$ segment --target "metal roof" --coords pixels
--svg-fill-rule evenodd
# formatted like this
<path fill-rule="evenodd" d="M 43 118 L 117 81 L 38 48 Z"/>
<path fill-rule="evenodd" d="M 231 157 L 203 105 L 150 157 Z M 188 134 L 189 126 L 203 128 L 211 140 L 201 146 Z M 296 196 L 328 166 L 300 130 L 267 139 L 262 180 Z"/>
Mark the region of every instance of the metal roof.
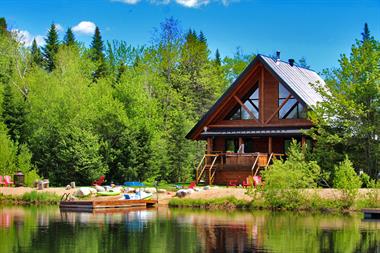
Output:
<path fill-rule="evenodd" d="M 259 55 L 262 59 L 264 64 L 266 64 L 269 70 L 272 70 L 276 76 L 280 79 L 283 84 L 288 86 L 306 105 L 310 106 L 314 106 L 318 102 L 322 101 L 322 96 L 310 85 L 313 84 L 318 83 L 321 85 L 325 85 L 323 79 L 315 72 L 311 70 L 293 65 L 292 67 L 288 62 L 280 61 L 276 61 L 268 56 Z"/>

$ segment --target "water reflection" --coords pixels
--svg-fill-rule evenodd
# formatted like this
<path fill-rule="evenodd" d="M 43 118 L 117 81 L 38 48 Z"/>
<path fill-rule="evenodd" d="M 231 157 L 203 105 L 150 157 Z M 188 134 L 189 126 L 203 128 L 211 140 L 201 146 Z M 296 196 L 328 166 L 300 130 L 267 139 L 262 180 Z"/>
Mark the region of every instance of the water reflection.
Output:
<path fill-rule="evenodd" d="M 163 208 L 126 211 L 113 213 L 83 213 L 61 212 L 55 207 L 31 207 L 27 208 L 11 207 L 0 207 L 0 252 L 191 252 L 327 252 L 373 252 L 380 253 L 380 222 L 362 222 L 360 214 L 342 216 L 338 215 L 295 213 L 280 213 L 263 211 L 253 212 L 214 212 L 198 210 L 171 209 Z"/>

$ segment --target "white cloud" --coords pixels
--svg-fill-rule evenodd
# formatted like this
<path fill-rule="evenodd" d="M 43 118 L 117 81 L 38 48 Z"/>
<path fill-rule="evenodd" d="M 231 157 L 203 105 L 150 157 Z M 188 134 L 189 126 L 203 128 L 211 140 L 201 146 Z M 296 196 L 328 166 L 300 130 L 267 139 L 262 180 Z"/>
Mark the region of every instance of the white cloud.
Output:
<path fill-rule="evenodd" d="M 116 2 L 120 2 L 132 5 L 136 4 L 141 1 L 139 0 L 112 0 L 110 1 Z"/>
<path fill-rule="evenodd" d="M 175 0 L 176 2 L 177 3 L 181 5 L 186 7 L 193 8 L 199 7 L 203 5 L 207 5 L 209 4 L 209 0 Z"/>
<path fill-rule="evenodd" d="M 24 30 L 13 29 L 12 31 L 16 36 L 18 40 L 26 46 L 28 47 L 32 45 L 34 39 L 35 39 L 38 46 L 41 46 L 45 44 L 45 42 L 44 37 L 40 35 L 32 36 L 28 31 Z"/>
<path fill-rule="evenodd" d="M 78 33 L 86 35 L 90 35 L 94 33 L 96 26 L 93 22 L 87 21 L 82 21 L 72 28 L 72 31 Z"/>
<path fill-rule="evenodd" d="M 203 6 L 205 6 L 211 3 L 220 3 L 225 6 L 227 6 L 231 3 L 234 2 L 238 2 L 241 0 L 147 0 L 145 1 L 149 2 L 153 4 L 164 5 L 171 4 L 169 3 L 173 2 L 188 8 L 197 8 Z M 115 2 L 119 2 L 131 5 L 133 5 L 138 3 L 143 0 L 111 0 L 109 1 Z"/>
<path fill-rule="evenodd" d="M 55 24 L 55 27 L 58 32 L 59 32 L 63 31 L 63 27 L 59 24 Z"/>

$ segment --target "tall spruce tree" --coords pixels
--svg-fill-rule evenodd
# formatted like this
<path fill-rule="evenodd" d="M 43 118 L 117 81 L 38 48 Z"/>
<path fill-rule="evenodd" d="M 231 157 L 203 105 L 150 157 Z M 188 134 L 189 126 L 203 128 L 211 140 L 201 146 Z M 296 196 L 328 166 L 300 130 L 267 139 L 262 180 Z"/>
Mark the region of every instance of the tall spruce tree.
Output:
<path fill-rule="evenodd" d="M 43 66 L 43 57 L 40 49 L 37 44 L 36 40 L 34 39 L 31 47 L 31 51 L 32 63 L 38 66 Z"/>
<path fill-rule="evenodd" d="M 201 31 L 200 30 L 199 36 L 200 37 L 198 37 L 200 42 L 205 43 L 207 43 L 207 40 L 203 32 Z"/>
<path fill-rule="evenodd" d="M 96 26 L 95 32 L 92 39 L 91 48 L 91 59 L 97 64 L 97 68 L 94 73 L 93 76 L 94 80 L 95 80 L 106 75 L 106 67 L 104 51 L 104 46 L 102 38 L 100 33 L 100 29 Z"/>
<path fill-rule="evenodd" d="M 221 58 L 218 48 L 215 53 L 215 60 L 214 60 L 217 65 L 220 66 L 221 66 Z"/>
<path fill-rule="evenodd" d="M 7 33 L 7 23 L 5 18 L 3 17 L 1 17 L 0 20 L 0 35 L 6 33 Z"/>
<path fill-rule="evenodd" d="M 76 41 L 74 33 L 73 33 L 71 28 L 68 28 L 64 37 L 63 44 L 67 46 L 74 46 L 76 43 Z"/>
<path fill-rule="evenodd" d="M 362 37 L 362 43 L 367 40 L 369 40 L 371 36 L 370 37 L 370 33 L 369 28 L 367 23 L 365 23 L 364 27 L 364 31 L 361 33 Z"/>
<path fill-rule="evenodd" d="M 45 60 L 45 67 L 50 73 L 55 67 L 55 57 L 58 51 L 59 47 L 58 33 L 56 27 L 57 26 L 53 23 L 52 23 L 48 31 L 47 37 L 45 40 L 46 44 L 44 48 L 43 49 L 43 53 Z"/>
<path fill-rule="evenodd" d="M 4 86 L 4 95 L 2 107 L 3 107 L 2 117 L 7 127 L 9 135 L 14 143 L 24 143 L 25 127 L 25 111 L 21 104 L 16 103 L 14 95 L 12 89 L 11 85 L 9 83 Z"/>

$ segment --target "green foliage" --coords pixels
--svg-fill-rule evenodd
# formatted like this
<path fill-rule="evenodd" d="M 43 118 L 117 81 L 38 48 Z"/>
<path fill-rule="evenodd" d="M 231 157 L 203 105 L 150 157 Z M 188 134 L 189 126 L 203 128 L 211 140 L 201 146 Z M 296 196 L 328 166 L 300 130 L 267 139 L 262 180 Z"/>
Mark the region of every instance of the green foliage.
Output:
<path fill-rule="evenodd" d="M 38 66 L 42 67 L 43 65 L 43 57 L 40 49 L 37 44 L 36 40 L 34 38 L 31 48 L 31 53 L 32 63 Z"/>
<path fill-rule="evenodd" d="M 263 179 L 265 182 L 265 186 L 263 190 L 263 195 L 265 199 L 271 207 L 276 208 L 297 209 L 303 204 L 304 199 L 299 189 L 308 188 L 312 188 L 316 186 L 316 182 L 319 177 L 320 169 L 315 161 L 306 161 L 305 156 L 301 149 L 300 145 L 294 140 L 292 141 L 289 151 L 289 158 L 285 161 L 279 160 L 275 160 L 271 166 L 267 170 L 263 172 Z"/>
<path fill-rule="evenodd" d="M 92 39 L 90 51 L 91 58 L 94 63 L 95 61 L 95 63 L 97 67 L 93 75 L 94 80 L 105 76 L 106 72 L 106 66 L 104 52 L 104 47 L 102 38 L 100 33 L 100 29 L 96 26 L 95 32 Z"/>
<path fill-rule="evenodd" d="M 380 63 L 380 42 L 370 35 L 367 24 L 361 41 L 357 40 L 351 49 L 350 56 L 343 54 L 339 60 L 340 68 L 325 72 L 326 80 L 326 88 L 316 84 L 316 88 L 326 99 L 310 112 L 310 117 L 316 126 L 310 131 L 310 135 L 315 139 L 317 144 L 315 148 L 314 157 L 323 169 L 331 171 L 335 164 L 345 159 L 343 154 L 348 154 L 354 165 L 357 169 L 365 172 L 369 175 L 374 178 L 378 175 L 380 166 L 380 142 L 377 140 L 380 135 L 380 113 L 379 109 L 380 105 L 380 70 L 378 67 Z"/>
<path fill-rule="evenodd" d="M 44 48 L 43 49 L 43 53 L 45 60 L 45 67 L 47 71 L 51 72 L 55 67 L 55 60 L 57 52 L 58 52 L 59 46 L 58 34 L 56 26 L 53 22 L 48 31 L 48 32 L 47 36 L 45 40 L 46 44 Z"/>
<path fill-rule="evenodd" d="M 1 122 L 0 125 L 0 148 L 1 146 L 0 153 L 0 175 L 9 175 L 15 172 L 16 168 L 15 159 L 16 161 L 17 148 L 16 146 L 7 134 L 6 127 Z"/>
<path fill-rule="evenodd" d="M 359 177 L 356 173 L 350 160 L 346 157 L 339 165 L 334 167 L 334 177 L 333 182 L 334 188 L 341 189 L 343 195 L 342 200 L 347 208 L 352 205 L 356 197 L 358 190 L 361 186 L 362 182 L 361 182 Z"/>
<path fill-rule="evenodd" d="M 71 28 L 68 28 L 66 32 L 64 37 L 63 44 L 67 46 L 72 46 L 76 45 L 77 42 L 76 41 L 74 33 L 73 33 Z"/>

